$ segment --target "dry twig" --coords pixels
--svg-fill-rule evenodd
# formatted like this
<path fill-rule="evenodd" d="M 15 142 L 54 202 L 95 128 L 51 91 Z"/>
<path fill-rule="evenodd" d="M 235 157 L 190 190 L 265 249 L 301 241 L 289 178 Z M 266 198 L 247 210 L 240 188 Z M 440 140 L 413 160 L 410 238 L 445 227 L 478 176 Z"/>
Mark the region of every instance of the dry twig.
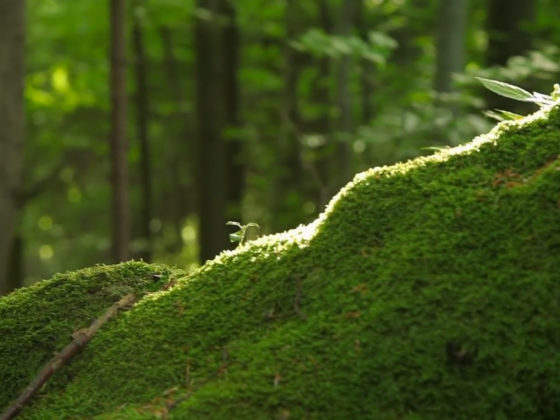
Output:
<path fill-rule="evenodd" d="M 72 335 L 73 340 L 63 350 L 56 354 L 38 374 L 35 378 L 13 403 L 0 415 L 0 420 L 9 420 L 15 417 L 28 402 L 37 391 L 43 386 L 53 373 L 69 362 L 77 354 L 89 343 L 100 327 L 117 314 L 119 310 L 130 307 L 134 302 L 135 298 L 133 294 L 128 294 L 108 308 L 105 313 L 94 321 L 88 328 L 84 328 L 74 332 Z"/>

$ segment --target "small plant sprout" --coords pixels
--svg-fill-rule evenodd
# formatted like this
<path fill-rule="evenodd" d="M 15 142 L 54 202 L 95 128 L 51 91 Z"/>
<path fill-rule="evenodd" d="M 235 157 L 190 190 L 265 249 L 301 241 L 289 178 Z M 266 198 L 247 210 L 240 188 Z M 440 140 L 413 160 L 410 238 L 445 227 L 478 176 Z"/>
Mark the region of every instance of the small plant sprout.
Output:
<path fill-rule="evenodd" d="M 234 221 L 227 221 L 226 225 L 239 227 L 238 231 L 230 234 L 229 237 L 232 243 L 238 242 L 240 246 L 245 243 L 246 239 L 247 231 L 250 227 L 259 228 L 260 226 L 256 223 L 249 223 L 242 225 L 241 223 Z"/>

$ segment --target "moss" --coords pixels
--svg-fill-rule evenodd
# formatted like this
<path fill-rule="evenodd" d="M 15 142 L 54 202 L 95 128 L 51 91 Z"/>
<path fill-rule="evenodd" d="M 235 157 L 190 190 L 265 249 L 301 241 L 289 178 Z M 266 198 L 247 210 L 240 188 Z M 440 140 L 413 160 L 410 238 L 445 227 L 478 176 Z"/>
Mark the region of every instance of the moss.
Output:
<path fill-rule="evenodd" d="M 167 412 L 171 418 L 370 418 L 382 419 L 485 418 L 560 418 L 560 331 L 557 327 L 560 311 L 560 109 L 558 105 L 517 122 L 498 125 L 492 132 L 460 147 L 390 167 L 376 168 L 358 175 L 331 202 L 324 213 L 311 225 L 254 241 L 232 252 L 226 252 L 190 275 L 138 263 L 89 269 L 61 276 L 0 299 L 0 375 L 10 386 L 0 389 L 0 403 L 7 404 L 56 350 L 67 343 L 67 336 L 131 289 L 146 295 L 137 305 L 103 327 L 84 352 L 60 372 L 22 414 L 22 418 L 37 419 L 96 416 L 101 419 L 150 418 Z M 164 278 L 153 285 L 154 272 L 164 273 Z"/>

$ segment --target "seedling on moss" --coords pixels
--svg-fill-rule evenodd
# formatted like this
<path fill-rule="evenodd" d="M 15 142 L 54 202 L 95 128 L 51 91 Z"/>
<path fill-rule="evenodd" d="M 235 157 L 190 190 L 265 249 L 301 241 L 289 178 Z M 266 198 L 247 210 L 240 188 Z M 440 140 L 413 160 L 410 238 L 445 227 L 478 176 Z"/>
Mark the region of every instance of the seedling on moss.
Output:
<path fill-rule="evenodd" d="M 259 228 L 260 226 L 256 223 L 248 223 L 244 225 L 238 222 L 232 221 L 228 221 L 225 225 L 236 226 L 240 229 L 238 231 L 230 234 L 229 236 L 232 243 L 238 242 L 240 246 L 243 245 L 246 239 L 247 230 L 251 227 Z"/>

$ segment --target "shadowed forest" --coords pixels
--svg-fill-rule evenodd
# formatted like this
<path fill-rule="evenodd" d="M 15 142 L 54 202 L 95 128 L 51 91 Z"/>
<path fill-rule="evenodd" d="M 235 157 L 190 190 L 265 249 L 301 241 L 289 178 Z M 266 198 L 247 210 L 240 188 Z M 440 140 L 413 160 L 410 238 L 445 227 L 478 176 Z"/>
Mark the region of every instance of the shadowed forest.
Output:
<path fill-rule="evenodd" d="M 474 76 L 504 81 L 538 92 L 549 92 L 560 71 L 560 10 L 555 0 L 236 0 L 106 0 L 0 0 L 0 294 L 63 271 L 95 264 L 140 259 L 191 268 L 238 244 L 229 240 L 236 230 L 228 221 L 259 224 L 247 230 L 248 239 L 292 228 L 315 219 L 334 194 L 359 171 L 433 153 L 433 149 L 456 145 L 486 131 L 495 123 L 484 110 L 503 109 L 524 114 L 537 110 L 533 105 L 520 104 L 486 92 Z"/>

